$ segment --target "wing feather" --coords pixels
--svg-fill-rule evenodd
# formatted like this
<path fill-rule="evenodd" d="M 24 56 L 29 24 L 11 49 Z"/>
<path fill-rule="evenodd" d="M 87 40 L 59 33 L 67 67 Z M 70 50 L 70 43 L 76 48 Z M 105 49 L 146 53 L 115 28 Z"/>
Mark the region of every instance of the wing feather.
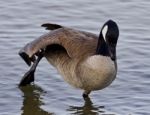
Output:
<path fill-rule="evenodd" d="M 69 57 L 74 58 L 85 57 L 91 55 L 95 53 L 98 37 L 94 34 L 80 31 L 68 28 L 59 28 L 61 29 L 57 29 L 50 32 L 29 43 L 24 47 L 20 50 L 19 54 L 25 54 L 26 58 L 27 58 L 28 55 L 28 58 L 32 59 L 32 58 L 39 50 L 44 49 L 48 46 L 55 44 L 56 44 L 60 45 L 65 48 L 69 56 Z M 24 60 L 26 61 L 25 58 Z"/>

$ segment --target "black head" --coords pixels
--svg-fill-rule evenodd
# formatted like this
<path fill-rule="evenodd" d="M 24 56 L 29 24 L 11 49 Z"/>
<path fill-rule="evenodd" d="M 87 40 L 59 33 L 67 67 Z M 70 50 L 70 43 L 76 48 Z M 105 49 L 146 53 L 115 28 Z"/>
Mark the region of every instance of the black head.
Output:
<path fill-rule="evenodd" d="M 117 25 L 114 21 L 110 20 L 108 20 L 103 26 L 100 33 L 97 47 L 96 53 L 99 54 L 106 56 L 110 56 L 112 60 L 116 60 L 116 47 L 119 35 L 119 30 Z"/>

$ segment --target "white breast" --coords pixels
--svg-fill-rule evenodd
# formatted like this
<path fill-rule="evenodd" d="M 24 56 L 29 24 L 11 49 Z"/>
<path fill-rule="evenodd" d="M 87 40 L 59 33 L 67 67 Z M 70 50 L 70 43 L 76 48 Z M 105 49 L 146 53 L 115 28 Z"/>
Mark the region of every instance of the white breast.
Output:
<path fill-rule="evenodd" d="M 57 69 L 62 76 L 63 76 L 64 80 L 68 82 L 71 85 L 75 87 L 83 89 L 89 91 L 95 90 L 99 90 L 106 87 L 107 86 L 113 81 L 116 75 L 116 70 L 114 62 L 108 57 L 104 56 L 96 55 L 95 56 L 91 56 L 86 59 L 82 62 L 79 62 L 79 60 L 65 60 L 64 58 L 63 62 L 61 57 L 61 59 L 57 58 L 50 58 L 50 56 L 47 58 L 49 62 L 53 64 Z"/>
<path fill-rule="evenodd" d="M 104 88 L 110 84 L 114 79 L 116 75 L 116 71 L 115 64 L 110 58 L 110 57 L 103 56 L 99 55 L 94 55 L 96 56 L 92 56 L 88 58 L 87 59 L 81 66 L 80 69 L 82 72 L 81 71 L 80 77 L 82 77 L 83 89 L 88 90 L 98 90 Z"/>

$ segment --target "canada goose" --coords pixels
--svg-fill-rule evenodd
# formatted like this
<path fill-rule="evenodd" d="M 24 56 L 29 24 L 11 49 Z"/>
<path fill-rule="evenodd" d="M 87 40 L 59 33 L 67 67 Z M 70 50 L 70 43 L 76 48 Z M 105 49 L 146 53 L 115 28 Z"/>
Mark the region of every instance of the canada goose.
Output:
<path fill-rule="evenodd" d="M 117 71 L 116 52 L 116 47 L 119 34 L 119 30 L 117 25 L 113 20 L 108 20 L 103 26 L 100 32 L 99 36 L 91 33 L 77 30 L 66 27 L 60 25 L 47 23 L 42 25 L 42 27 L 46 27 L 47 30 L 51 30 L 50 32 L 29 43 L 23 48 L 20 50 L 19 54 L 29 66 L 33 63 L 32 67 L 30 69 L 24 76 L 20 83 L 20 87 L 30 83 L 34 80 L 34 73 L 37 65 L 42 58 L 42 57 L 46 57 L 49 63 L 56 67 L 59 73 L 63 76 L 64 80 L 73 86 L 84 90 L 83 97 L 87 97 L 90 92 L 95 90 L 99 90 L 104 88 L 111 84 L 114 79 L 115 79 Z"/>

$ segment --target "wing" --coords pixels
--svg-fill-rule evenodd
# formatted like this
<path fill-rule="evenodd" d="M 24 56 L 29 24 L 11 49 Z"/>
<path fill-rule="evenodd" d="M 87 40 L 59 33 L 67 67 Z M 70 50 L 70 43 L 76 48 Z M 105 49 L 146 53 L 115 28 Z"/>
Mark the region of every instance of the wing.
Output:
<path fill-rule="evenodd" d="M 25 61 L 29 66 L 34 58 L 35 54 L 41 50 L 47 49 L 46 48 L 46 47 L 51 45 L 56 44 L 60 45 L 65 48 L 69 57 L 74 58 L 83 58 L 88 56 L 94 54 L 96 49 L 98 37 L 94 34 L 80 31 L 60 26 L 51 27 L 49 26 L 53 26 L 53 24 L 49 24 L 51 25 L 43 26 L 49 29 L 55 28 L 57 30 L 54 30 L 46 34 L 31 42 L 26 45 L 20 50 L 19 54 Z"/>

